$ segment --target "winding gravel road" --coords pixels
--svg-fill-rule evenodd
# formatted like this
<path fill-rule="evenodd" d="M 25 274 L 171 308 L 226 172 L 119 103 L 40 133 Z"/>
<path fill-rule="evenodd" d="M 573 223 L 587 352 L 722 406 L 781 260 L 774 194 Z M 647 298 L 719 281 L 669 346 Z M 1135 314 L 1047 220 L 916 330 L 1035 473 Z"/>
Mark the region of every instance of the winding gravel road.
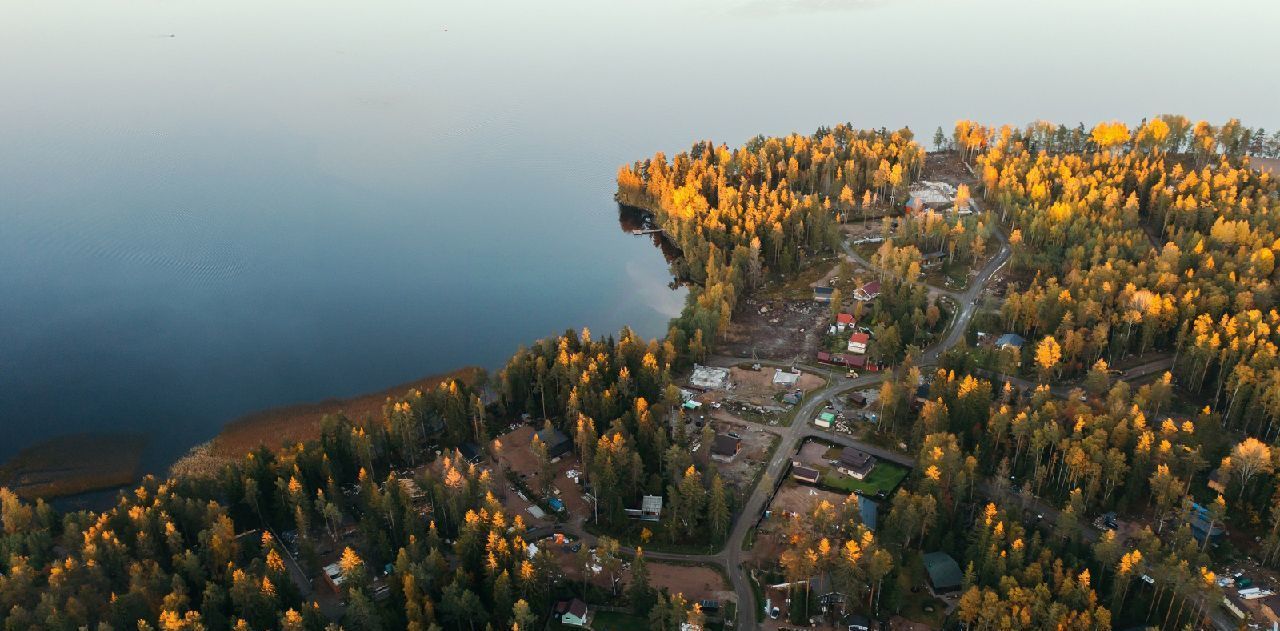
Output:
<path fill-rule="evenodd" d="M 913 458 L 853 439 L 847 436 L 819 430 L 807 421 L 833 398 L 851 390 L 861 389 L 884 379 L 883 374 L 872 374 L 854 379 L 840 378 L 805 399 L 796 413 L 793 423 L 782 434 L 780 443 L 766 469 L 765 481 L 777 480 L 802 442 L 810 437 L 819 437 L 847 446 L 855 447 L 882 459 L 913 466 Z M 772 487 L 760 483 L 749 498 L 736 520 L 725 549 L 719 554 L 705 559 L 724 565 L 730 577 L 739 603 L 737 629 L 757 630 L 754 595 L 742 563 L 742 545 L 771 496 Z M 998 253 L 988 261 L 964 293 L 947 292 L 957 303 L 957 310 L 943 339 L 926 349 L 920 357 L 919 366 L 934 365 L 942 353 L 961 342 L 976 309 L 977 299 L 995 274 L 1008 260 L 1011 251 L 1006 235 L 996 230 L 1001 245 Z"/>
<path fill-rule="evenodd" d="M 833 399 L 848 391 L 864 388 L 884 380 L 884 373 L 875 373 L 852 379 L 842 376 L 833 377 L 830 383 L 807 397 L 801 404 L 790 427 L 765 429 L 779 436 L 779 444 L 765 468 L 766 473 L 736 516 L 732 530 L 723 549 L 713 554 L 686 554 L 645 551 L 645 559 L 715 565 L 724 568 L 730 579 L 738 603 L 736 630 L 758 630 L 755 599 L 747 572 L 743 567 L 743 544 L 772 495 L 772 481 L 778 480 L 801 444 L 807 439 L 818 437 L 846 446 L 858 448 L 882 459 L 909 466 L 914 466 L 914 458 L 859 441 L 848 436 L 820 430 L 807 422 Z M 979 296 L 999 269 L 1008 261 L 1011 251 L 1006 235 L 997 228 L 1000 250 L 983 267 L 964 292 L 939 291 L 956 302 L 957 308 L 944 337 L 921 354 L 918 366 L 935 365 L 941 354 L 961 342 L 975 311 Z M 593 545 L 597 537 L 586 532 L 584 526 L 585 516 L 563 526 L 564 531 L 577 536 Z M 845 244 L 846 253 L 867 267 L 876 269 Z M 635 550 L 623 548 L 624 553 L 633 554 Z"/>

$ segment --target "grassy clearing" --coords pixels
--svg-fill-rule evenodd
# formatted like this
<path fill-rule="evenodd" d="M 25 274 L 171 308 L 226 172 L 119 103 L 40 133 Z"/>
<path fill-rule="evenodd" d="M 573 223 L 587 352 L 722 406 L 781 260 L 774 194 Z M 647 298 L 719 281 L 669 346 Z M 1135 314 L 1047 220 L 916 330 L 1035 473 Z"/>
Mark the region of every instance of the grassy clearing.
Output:
<path fill-rule="evenodd" d="M 626 547 L 642 547 L 645 551 L 696 555 L 713 554 L 721 548 L 723 542 L 713 543 L 704 540 L 700 542 L 692 541 L 681 543 L 673 543 L 668 540 L 663 525 L 651 522 L 629 522 L 620 529 L 611 529 L 588 521 L 583 525 L 586 531 L 597 536 L 610 536 Z M 647 543 L 643 537 L 643 532 L 646 528 L 650 530 L 651 536 Z"/>
<path fill-rule="evenodd" d="M 627 613 L 619 612 L 598 612 L 593 617 L 591 624 L 592 628 L 599 629 L 606 629 L 612 631 L 648 631 L 649 624 L 647 619 Z"/>
<path fill-rule="evenodd" d="M 820 480 L 821 484 L 847 493 L 858 492 L 873 497 L 883 491 L 887 496 L 899 485 L 909 472 L 908 469 L 897 464 L 880 460 L 864 480 L 859 480 L 838 472 L 834 467 L 825 470 Z"/>
<path fill-rule="evenodd" d="M 877 253 L 883 242 L 877 243 L 863 243 L 852 246 L 853 251 L 866 260 L 870 262 Z"/>
<path fill-rule="evenodd" d="M 922 280 L 925 284 L 952 291 L 963 291 L 968 288 L 969 280 L 969 271 L 974 268 L 969 264 L 957 261 L 934 268 L 928 271 Z"/>
<path fill-rule="evenodd" d="M 946 606 L 944 602 L 934 597 L 923 586 L 927 583 L 921 555 L 917 552 L 911 552 L 898 575 L 898 589 L 903 596 L 902 609 L 899 615 L 908 620 L 925 624 L 932 628 L 942 628 L 945 617 Z M 918 588 L 919 591 L 912 592 L 912 588 Z"/>
<path fill-rule="evenodd" d="M 771 282 L 757 293 L 758 298 L 768 300 L 804 300 L 811 299 L 813 295 L 812 285 L 828 273 L 837 261 L 832 258 L 824 258 L 807 264 L 804 268 L 780 281 Z"/>

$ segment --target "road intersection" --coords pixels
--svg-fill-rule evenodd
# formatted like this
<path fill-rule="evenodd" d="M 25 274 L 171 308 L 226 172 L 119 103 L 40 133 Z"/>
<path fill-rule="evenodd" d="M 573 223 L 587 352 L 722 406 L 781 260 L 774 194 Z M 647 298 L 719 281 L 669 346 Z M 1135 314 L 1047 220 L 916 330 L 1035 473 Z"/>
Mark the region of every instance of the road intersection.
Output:
<path fill-rule="evenodd" d="M 835 398 L 853 390 L 865 388 L 882 380 L 884 375 L 875 373 L 854 378 L 836 377 L 824 387 L 810 394 L 799 406 L 792 423 L 779 433 L 779 443 L 765 467 L 765 473 L 738 513 L 732 529 L 724 547 L 717 553 L 700 555 L 645 551 L 646 559 L 718 565 L 722 567 L 729 577 L 738 603 L 735 629 L 758 630 L 754 592 L 743 564 L 744 556 L 743 545 L 772 496 L 775 481 L 785 474 L 793 456 L 801 444 L 811 438 L 819 438 L 860 449 L 880 458 L 909 466 L 914 466 L 914 458 L 856 440 L 848 436 L 819 430 L 809 424 L 808 420 Z M 942 353 L 961 342 L 975 311 L 979 296 L 1000 268 L 1008 261 L 1011 251 L 1008 241 L 1004 234 L 997 231 L 1001 249 L 984 266 L 965 292 L 944 292 L 956 302 L 957 309 L 942 340 L 924 350 L 919 359 L 920 366 L 935 365 Z M 580 519 L 565 529 L 592 543 L 596 538 L 586 532 Z M 846 250 L 855 260 L 859 259 L 846 244 Z"/>
<path fill-rule="evenodd" d="M 840 395 L 874 385 L 885 378 L 885 373 L 873 373 L 851 378 L 835 373 L 828 373 L 829 381 L 827 385 L 809 394 L 799 405 L 790 426 L 766 429 L 778 436 L 779 443 L 765 466 L 765 471 L 738 513 L 724 547 L 715 553 L 698 554 L 646 551 L 644 556 L 649 560 L 713 565 L 724 569 L 730 580 L 737 600 L 737 619 L 734 628 L 742 630 L 759 630 L 754 592 L 744 562 L 744 543 L 772 498 L 776 480 L 785 475 L 794 455 L 806 440 L 818 439 L 862 450 L 878 458 L 911 467 L 916 463 L 914 457 L 860 441 L 848 435 L 820 430 L 808 421 Z M 1006 235 L 997 228 L 996 235 L 1000 243 L 999 251 L 990 258 L 964 291 L 937 290 L 955 302 L 956 310 L 943 337 L 918 355 L 917 366 L 934 366 L 944 353 L 962 342 L 977 308 L 977 303 L 995 275 L 1010 260 L 1011 248 Z M 1125 379 L 1138 378 L 1169 367 L 1167 359 L 1163 358 L 1134 368 L 1126 373 Z M 1037 498 L 1021 496 L 1020 500 L 1051 522 L 1056 518 L 1057 510 Z M 563 526 L 564 530 L 594 545 L 596 537 L 585 531 L 585 516 Z M 1002 494 L 985 480 L 977 486 L 978 493 L 992 497 Z M 843 247 L 851 259 L 873 270 L 877 268 L 857 254 L 845 243 Z M 1061 385 L 1050 388 L 1053 394 L 1066 398 L 1070 388 Z M 999 376 L 1023 387 L 1034 385 L 1019 379 Z M 623 553 L 633 554 L 635 550 L 624 548 Z"/>

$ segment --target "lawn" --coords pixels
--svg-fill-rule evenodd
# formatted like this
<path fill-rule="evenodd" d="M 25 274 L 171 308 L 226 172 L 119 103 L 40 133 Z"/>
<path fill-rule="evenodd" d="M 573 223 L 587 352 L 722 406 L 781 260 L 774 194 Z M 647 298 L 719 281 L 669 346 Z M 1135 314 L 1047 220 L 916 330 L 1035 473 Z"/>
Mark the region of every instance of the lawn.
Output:
<path fill-rule="evenodd" d="M 592 616 L 590 624 L 593 629 L 609 631 L 650 631 L 649 622 L 646 618 L 623 612 L 598 612 Z M 703 627 L 708 631 L 718 631 L 724 628 L 722 624 L 716 623 L 709 623 Z M 576 628 L 561 625 L 561 628 L 567 629 Z"/>
<path fill-rule="evenodd" d="M 969 264 L 957 261 L 932 268 L 926 271 L 923 280 L 926 284 L 954 291 L 965 291 L 968 287 L 969 271 L 974 268 Z"/>
<path fill-rule="evenodd" d="M 921 554 L 912 552 L 897 575 L 898 587 L 902 596 L 902 608 L 899 614 L 908 620 L 925 624 L 933 628 L 941 628 L 946 617 L 946 605 L 943 601 L 932 596 L 925 587 L 926 577 Z"/>
<path fill-rule="evenodd" d="M 867 261 L 871 261 L 883 244 L 883 242 L 877 243 L 865 243 L 852 246 L 852 249 L 859 255 Z"/>
<path fill-rule="evenodd" d="M 828 273 L 836 262 L 834 258 L 829 257 L 810 262 L 802 269 L 780 280 L 773 280 L 758 292 L 758 297 L 768 300 L 807 300 L 813 297 L 812 285 Z"/>
<path fill-rule="evenodd" d="M 887 495 L 891 493 L 909 473 L 909 469 L 893 463 L 880 460 L 864 480 L 858 480 L 838 472 L 834 467 L 824 470 L 820 482 L 824 486 L 849 493 L 856 491 L 872 497 L 883 491 Z"/>
<path fill-rule="evenodd" d="M 649 623 L 647 619 L 627 613 L 601 611 L 592 616 L 591 625 L 593 629 L 606 629 L 610 631 L 648 631 Z"/>
<path fill-rule="evenodd" d="M 623 545 L 629 547 L 641 546 L 646 551 L 662 552 L 682 554 L 712 554 L 720 549 L 722 542 L 708 542 L 709 533 L 695 539 L 683 539 L 678 542 L 671 542 L 667 537 L 664 527 L 657 523 L 649 522 L 629 521 L 615 528 L 610 528 L 587 521 L 583 526 L 587 532 L 597 536 L 608 536 L 617 540 Z M 646 542 L 641 533 L 646 529 L 650 530 L 651 538 Z"/>

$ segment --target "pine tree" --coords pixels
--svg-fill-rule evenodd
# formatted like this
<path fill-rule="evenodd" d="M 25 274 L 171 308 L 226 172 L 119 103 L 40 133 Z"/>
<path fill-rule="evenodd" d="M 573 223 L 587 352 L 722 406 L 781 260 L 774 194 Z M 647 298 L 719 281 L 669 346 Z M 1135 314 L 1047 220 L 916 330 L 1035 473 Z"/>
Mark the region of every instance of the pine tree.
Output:
<path fill-rule="evenodd" d="M 512 631 L 533 631 L 537 622 L 537 617 L 533 612 L 528 602 L 524 598 L 516 601 L 514 606 L 512 615 L 513 623 Z"/>
<path fill-rule="evenodd" d="M 649 573 L 642 548 L 637 548 L 635 557 L 632 563 L 631 574 L 631 581 L 627 591 L 628 598 L 631 604 L 632 611 L 637 615 L 645 615 L 655 604 L 655 594 L 649 582 Z"/>
<path fill-rule="evenodd" d="M 717 474 L 713 476 L 707 511 L 712 541 L 717 543 L 723 541 L 728 532 L 730 521 L 730 514 L 725 487 L 720 476 Z"/>

